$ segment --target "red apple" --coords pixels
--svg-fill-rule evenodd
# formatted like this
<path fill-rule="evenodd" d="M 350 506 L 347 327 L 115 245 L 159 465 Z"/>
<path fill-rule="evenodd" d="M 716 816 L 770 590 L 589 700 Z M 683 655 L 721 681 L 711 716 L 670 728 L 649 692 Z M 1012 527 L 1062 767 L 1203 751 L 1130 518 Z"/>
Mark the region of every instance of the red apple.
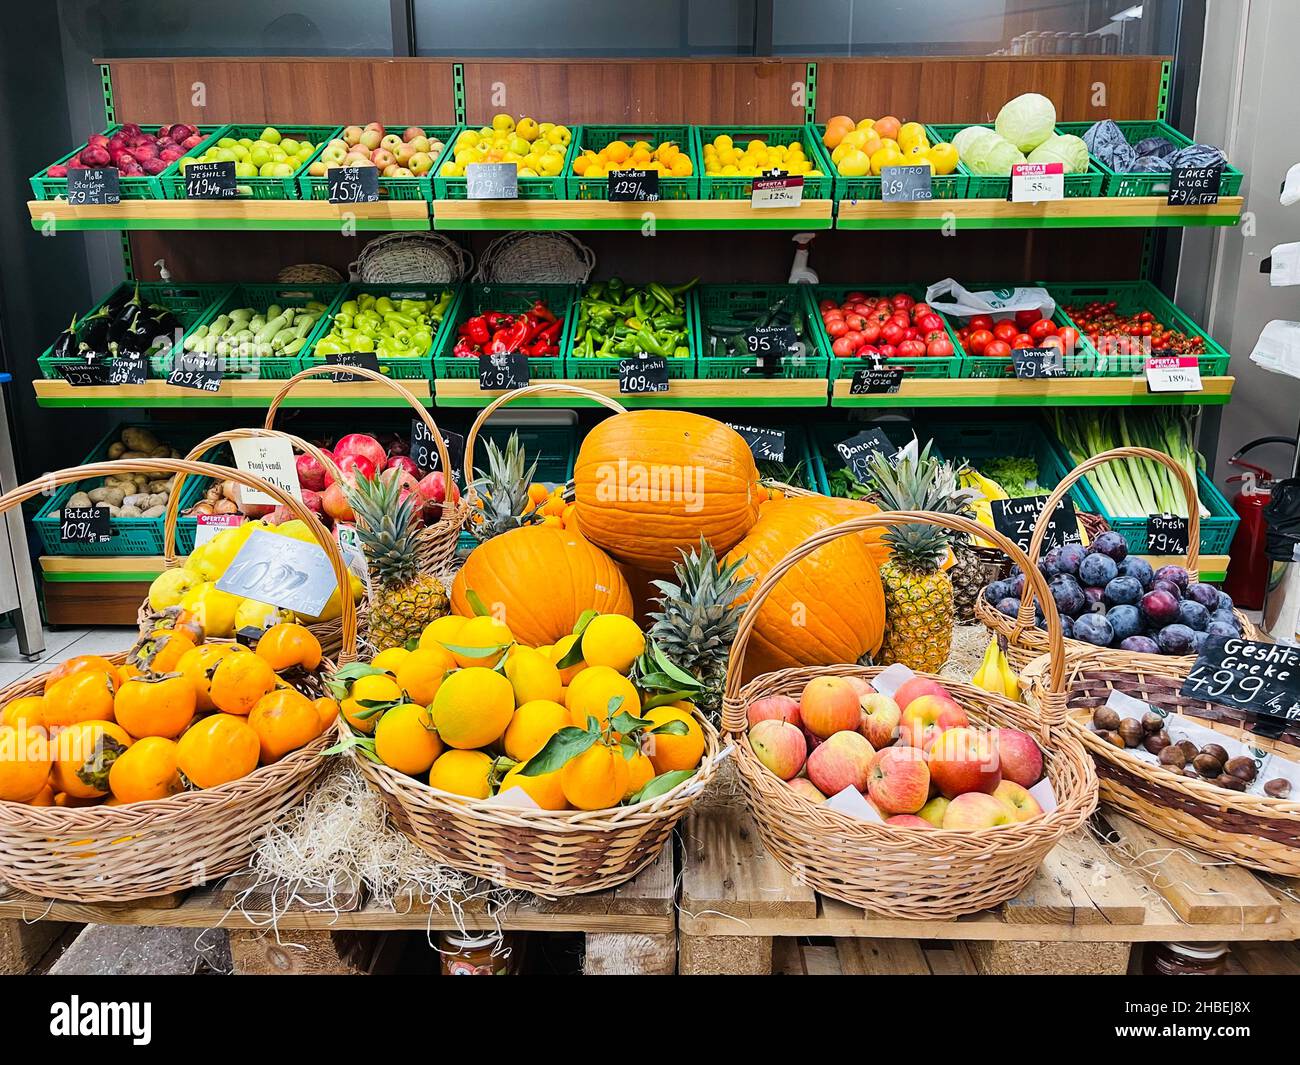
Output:
<path fill-rule="evenodd" d="M 889 697 L 878 693 L 861 696 L 860 704 L 862 711 L 860 730 L 876 750 L 880 750 L 892 744 L 898 736 L 898 728 L 901 717 L 900 709 L 895 701 Z"/>
<path fill-rule="evenodd" d="M 46 176 L 52 178 L 66 177 L 68 172 L 68 165 L 56 164 L 47 168 L 46 172 Z"/>
<path fill-rule="evenodd" d="M 930 782 L 930 775 L 923 753 L 912 747 L 891 747 L 877 753 L 871 762 L 867 793 L 873 803 L 882 814 L 912 814 L 922 809 L 928 799 Z"/>
<path fill-rule="evenodd" d="M 948 829 L 969 830 L 990 828 L 1014 823 L 1010 806 L 992 795 L 979 792 L 968 792 L 955 797 L 946 809 L 942 827 Z"/>
<path fill-rule="evenodd" d="M 749 704 L 747 710 L 750 727 L 762 720 L 773 719 L 782 720 L 797 726 L 801 724 L 798 702 L 791 697 L 780 695 L 774 695 L 755 700 Z"/>
<path fill-rule="evenodd" d="M 800 706 L 801 719 L 805 727 L 824 740 L 837 732 L 857 730 L 861 723 L 861 709 L 858 692 L 843 678 L 834 676 L 816 677 L 806 685 L 801 695 Z"/>
<path fill-rule="evenodd" d="M 314 456 L 307 454 L 299 454 L 295 460 L 295 464 L 300 484 L 304 489 L 309 489 L 314 492 L 321 492 L 327 485 L 328 479 L 325 467 Z"/>
<path fill-rule="evenodd" d="M 885 823 L 898 827 L 930 830 L 936 827 L 926 820 L 913 814 L 897 814 L 886 818 Z"/>
<path fill-rule="evenodd" d="M 95 168 L 107 167 L 111 164 L 112 158 L 108 149 L 101 145 L 89 145 L 80 152 L 80 160 L 86 167 Z"/>
<path fill-rule="evenodd" d="M 797 777 L 788 782 L 790 788 L 816 804 L 826 802 L 826 796 L 806 777 Z"/>
<path fill-rule="evenodd" d="M 847 676 L 842 678 L 853 688 L 860 698 L 875 693 L 875 688 L 863 678 L 852 676 Z"/>
<path fill-rule="evenodd" d="M 995 747 L 991 735 L 964 726 L 942 731 L 929 750 L 929 770 L 942 795 L 950 799 L 967 792 L 992 793 L 1002 780 Z"/>
<path fill-rule="evenodd" d="M 1016 729 L 1002 728 L 994 731 L 994 738 L 1003 777 L 1025 788 L 1031 787 L 1041 779 L 1043 770 L 1042 752 L 1037 743 L 1028 733 Z"/>
<path fill-rule="evenodd" d="M 786 722 L 775 720 L 765 720 L 758 723 L 749 731 L 749 741 L 752 749 L 761 763 L 783 780 L 792 780 L 803 767 L 807 756 L 807 747 L 800 729 Z"/>
<path fill-rule="evenodd" d="M 944 730 L 964 726 L 969 723 L 965 710 L 947 695 L 925 694 L 913 698 L 902 712 L 900 722 L 900 743 L 924 748 L 935 734 Z"/>
<path fill-rule="evenodd" d="M 936 828 L 943 827 L 944 814 L 951 801 L 938 795 L 928 800 L 919 812 L 919 816 Z"/>
<path fill-rule="evenodd" d="M 1043 811 L 1040 805 L 1027 789 L 1011 780 L 1003 779 L 992 794 L 994 798 L 1004 802 L 1012 812 L 1013 820 L 1020 822 L 1032 820 L 1042 815 Z"/>
<path fill-rule="evenodd" d="M 923 676 L 914 676 L 903 683 L 895 692 L 893 698 L 902 710 L 906 710 L 909 704 L 916 698 L 926 695 L 933 695 L 949 697 L 947 689 L 939 682 Z"/>
<path fill-rule="evenodd" d="M 811 732 L 806 725 L 801 724 L 799 727 L 804 736 L 807 746 L 809 752 L 816 750 L 821 744 L 825 742 L 823 738 Z"/>
<path fill-rule="evenodd" d="M 338 440 L 334 448 L 335 457 L 340 463 L 346 456 L 357 455 L 366 459 L 373 469 L 382 469 L 385 465 L 387 456 L 381 444 L 372 435 L 353 433 L 344 436 Z"/>
<path fill-rule="evenodd" d="M 849 786 L 861 792 L 866 789 L 874 751 L 866 738 L 853 731 L 843 731 L 832 734 L 807 757 L 807 776 L 824 795 L 835 795 Z"/>

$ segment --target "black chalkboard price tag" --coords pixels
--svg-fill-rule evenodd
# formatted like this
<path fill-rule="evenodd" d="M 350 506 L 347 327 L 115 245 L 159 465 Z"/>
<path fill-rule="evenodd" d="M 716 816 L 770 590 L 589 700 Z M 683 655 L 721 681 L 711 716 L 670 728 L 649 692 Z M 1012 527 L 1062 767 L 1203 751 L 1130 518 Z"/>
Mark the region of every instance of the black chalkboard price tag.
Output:
<path fill-rule="evenodd" d="M 221 391 L 222 371 L 219 360 L 214 356 L 204 356 L 186 355 L 177 358 L 166 380 L 167 385 L 213 393 Z"/>
<path fill-rule="evenodd" d="M 359 367 L 381 372 L 376 352 L 351 352 L 347 353 L 326 354 L 326 364 Z M 343 372 L 336 372 L 331 376 L 336 383 L 349 383 L 359 380 L 364 380 L 360 376 Z"/>
<path fill-rule="evenodd" d="M 1300 647 L 1252 641 L 1231 637 L 1209 639 L 1183 683 L 1181 695 L 1234 708 L 1281 723 L 1300 722 Z"/>
<path fill-rule="evenodd" d="M 1167 203 L 1173 206 L 1192 206 L 1217 204 L 1219 200 L 1224 163 L 1220 162 L 1206 166 L 1177 166 L 1172 168 Z"/>
<path fill-rule="evenodd" d="M 115 168 L 80 169 L 68 170 L 67 181 L 67 200 L 70 205 L 114 205 L 120 203 L 119 171 Z"/>
<path fill-rule="evenodd" d="M 773 376 L 779 373 L 785 356 L 796 354 L 799 350 L 799 340 L 792 325 L 765 325 L 754 327 L 742 336 L 742 340 L 749 355 L 756 360 L 755 368 L 765 375 Z"/>
<path fill-rule="evenodd" d="M 355 167 L 331 167 L 326 170 L 327 188 L 327 197 L 330 203 L 352 203 L 375 202 L 379 200 L 379 168 L 372 166 L 357 166 Z"/>
<path fill-rule="evenodd" d="M 608 176 L 607 198 L 609 202 L 653 202 L 660 200 L 659 187 L 659 173 L 655 171 L 636 169 L 618 170 Z"/>
<path fill-rule="evenodd" d="M 1041 510 L 1047 500 L 1046 496 L 1023 497 L 991 501 L 991 511 L 994 527 L 1023 550 L 1028 550 L 1035 526 L 1039 522 Z M 1076 514 L 1072 501 L 1067 497 L 1060 501 L 1048 520 L 1043 546 L 1044 550 L 1081 541 Z"/>
<path fill-rule="evenodd" d="M 415 417 L 411 421 L 409 458 L 423 471 L 435 471 L 441 468 L 441 460 L 431 431 L 421 418 Z M 465 439 L 463 435 L 452 431 L 440 429 L 443 440 L 446 445 L 457 484 L 463 486 L 463 477 L 462 470 L 464 457 Z"/>
<path fill-rule="evenodd" d="M 1013 349 L 1011 355 L 1015 376 L 1019 379 L 1032 379 L 1059 378 L 1068 376 L 1064 367 L 1062 354 L 1057 348 L 1029 348 Z"/>
<path fill-rule="evenodd" d="M 60 516 L 60 539 L 61 543 L 91 544 L 106 543 L 111 540 L 111 518 L 108 506 L 95 504 L 87 507 L 63 507 Z"/>
<path fill-rule="evenodd" d="M 623 394 L 641 394 L 669 391 L 668 363 L 667 358 L 660 356 L 628 357 L 620 360 L 618 369 L 619 391 Z"/>
<path fill-rule="evenodd" d="M 884 454 L 886 458 L 892 461 L 897 454 L 897 450 L 880 428 L 873 427 L 836 444 L 835 449 L 846 467 L 859 483 L 866 483 L 871 455 L 876 452 Z"/>
<path fill-rule="evenodd" d="M 881 197 L 883 202 L 913 202 L 933 199 L 932 182 L 933 171 L 929 165 L 899 165 L 883 167 L 881 171 Z"/>
<path fill-rule="evenodd" d="M 518 199 L 518 168 L 512 163 L 473 163 L 466 166 L 467 199 Z"/>
<path fill-rule="evenodd" d="M 230 161 L 217 161 L 215 162 L 195 162 L 187 165 L 184 172 L 186 198 L 216 199 L 235 198 L 238 194 L 236 180 L 235 163 Z"/>
<path fill-rule="evenodd" d="M 865 366 L 854 371 L 849 390 L 849 395 L 895 394 L 899 392 L 904 373 L 902 367 Z"/>
<path fill-rule="evenodd" d="M 1151 515 L 1146 520 L 1145 553 L 1153 555 L 1187 555 L 1189 547 L 1189 519 L 1167 514 Z"/>
<path fill-rule="evenodd" d="M 102 386 L 109 383 L 110 373 L 109 364 L 102 362 L 92 363 L 62 364 L 58 366 L 59 373 L 72 387 L 87 387 Z"/>
<path fill-rule="evenodd" d="M 145 383 L 148 376 L 148 361 L 144 358 L 118 354 L 110 366 L 108 384 L 117 386 L 124 385 L 136 385 Z"/>
<path fill-rule="evenodd" d="M 515 351 L 502 353 L 479 355 L 479 381 L 480 389 L 485 391 L 512 390 L 524 387 L 530 383 L 530 372 L 528 358 L 523 352 Z"/>
<path fill-rule="evenodd" d="M 786 437 L 784 431 L 756 426 L 726 423 L 744 439 L 756 460 L 766 460 L 779 463 L 784 462 L 785 458 Z"/>

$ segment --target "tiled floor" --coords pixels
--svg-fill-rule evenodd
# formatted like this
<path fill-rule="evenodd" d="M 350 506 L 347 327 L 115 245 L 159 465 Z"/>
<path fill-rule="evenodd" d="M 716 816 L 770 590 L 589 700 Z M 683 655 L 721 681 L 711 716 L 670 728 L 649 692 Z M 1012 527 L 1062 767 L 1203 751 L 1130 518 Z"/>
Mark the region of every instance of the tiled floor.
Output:
<path fill-rule="evenodd" d="M 127 650 L 135 636 L 134 627 L 105 627 L 101 628 L 62 628 L 45 630 L 45 650 L 39 658 L 28 661 L 19 651 L 14 631 L 10 629 L 0 631 L 0 687 L 5 687 L 33 673 L 41 672 L 70 657 L 82 654 L 103 654 Z"/>

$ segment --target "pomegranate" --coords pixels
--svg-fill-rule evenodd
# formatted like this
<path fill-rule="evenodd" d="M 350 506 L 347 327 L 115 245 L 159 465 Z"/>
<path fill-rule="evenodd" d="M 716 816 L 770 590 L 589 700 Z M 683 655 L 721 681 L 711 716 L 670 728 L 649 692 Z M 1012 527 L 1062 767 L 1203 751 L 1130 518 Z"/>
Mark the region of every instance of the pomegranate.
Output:
<path fill-rule="evenodd" d="M 335 521 L 355 521 L 355 515 L 347 500 L 342 487 L 338 482 L 332 482 L 320 496 L 321 506 L 326 514 Z"/>
<path fill-rule="evenodd" d="M 400 454 L 395 454 L 390 456 L 387 463 L 387 469 L 399 468 L 404 470 L 418 481 L 420 474 L 419 468 L 415 463 L 408 455 Z"/>
<path fill-rule="evenodd" d="M 342 461 L 348 456 L 354 455 L 365 458 L 370 464 L 372 476 L 374 471 L 383 468 L 387 460 L 387 455 L 379 441 L 370 435 L 358 433 L 347 434 L 336 442 L 334 453 L 342 469 Z"/>
<path fill-rule="evenodd" d="M 329 480 L 325 468 L 315 457 L 308 454 L 301 454 L 296 457 L 295 464 L 300 484 L 303 489 L 308 489 L 314 492 L 320 492 L 325 488 Z"/>

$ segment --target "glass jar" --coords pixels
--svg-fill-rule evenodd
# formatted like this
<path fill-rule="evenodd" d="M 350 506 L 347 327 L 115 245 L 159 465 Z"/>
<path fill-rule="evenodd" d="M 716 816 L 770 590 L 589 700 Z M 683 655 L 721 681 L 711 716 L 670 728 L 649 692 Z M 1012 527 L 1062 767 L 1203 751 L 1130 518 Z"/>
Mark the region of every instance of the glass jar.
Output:
<path fill-rule="evenodd" d="M 439 949 L 442 975 L 456 976 L 507 975 L 514 974 L 514 944 L 512 935 L 474 934 L 463 934 L 452 932 L 443 932 L 439 938 Z"/>
<path fill-rule="evenodd" d="M 1149 944 L 1144 956 L 1144 974 L 1149 975 L 1198 976 L 1205 975 L 1210 976 L 1225 975 L 1227 966 L 1228 947 L 1226 943 L 1170 943 Z"/>

